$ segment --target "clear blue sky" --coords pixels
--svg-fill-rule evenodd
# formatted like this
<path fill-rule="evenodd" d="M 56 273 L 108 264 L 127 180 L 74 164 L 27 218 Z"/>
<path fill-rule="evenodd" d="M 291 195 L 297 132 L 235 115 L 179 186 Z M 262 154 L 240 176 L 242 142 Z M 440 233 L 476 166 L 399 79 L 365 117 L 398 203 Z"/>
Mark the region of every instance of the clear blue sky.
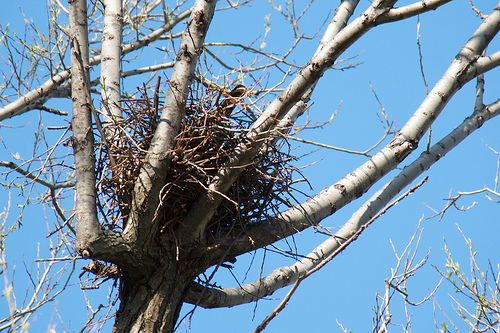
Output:
<path fill-rule="evenodd" d="M 441 210 L 450 192 L 477 190 L 486 186 L 493 188 L 498 158 L 484 143 L 500 152 L 500 119 L 493 119 L 430 169 L 429 182 L 370 226 L 357 241 L 325 267 L 304 281 L 287 306 L 269 325 L 266 332 L 340 332 L 337 322 L 354 332 L 371 331 L 375 293 L 384 293 L 384 281 L 396 263 L 390 242 L 401 252 L 423 216 L 423 233 L 418 259 L 422 258 L 427 250 L 431 249 L 428 264 L 409 282 L 410 298 L 419 302 L 440 279 L 432 264 L 445 271 L 444 238 L 464 270 L 468 272 L 468 250 L 457 226 L 461 228 L 478 252 L 477 260 L 485 270 L 488 258 L 495 268 L 500 261 L 500 248 L 498 244 L 500 207 L 490 202 L 481 195 L 462 199 L 458 205 L 468 206 L 475 200 L 478 204 L 466 213 L 451 209 L 442 220 L 426 219 L 434 214 L 430 208 Z M 426 93 L 420 71 L 416 39 L 417 17 L 374 28 L 339 58 L 357 57 L 351 61 L 360 63 L 356 68 L 343 71 L 331 70 L 325 74 L 314 93 L 309 115 L 312 122 L 326 121 L 342 101 L 339 113 L 332 123 L 321 129 L 303 131 L 301 138 L 350 149 L 363 150 L 373 145 L 383 134 L 377 115 L 381 110 L 371 90 L 371 83 L 391 120 L 400 128 L 420 104 Z M 425 73 L 430 89 L 442 75 L 460 48 L 480 23 L 467 1 L 454 1 L 437 10 L 422 15 L 420 32 Z M 264 34 L 264 16 L 271 12 L 271 28 L 267 40 L 266 50 L 282 53 L 294 42 L 289 26 L 267 3 L 257 1 L 248 7 L 216 14 L 207 38 L 209 42 L 249 42 Z M 228 309 L 196 310 L 191 323 L 191 332 L 251 332 L 279 302 L 289 289 L 285 289 L 265 300 Z M 23 258 L 29 270 L 39 245 L 43 255 L 47 246 L 45 216 L 40 207 L 30 207 L 24 212 L 23 227 L 13 233 L 6 243 L 7 259 L 16 266 L 15 287 L 20 302 L 27 284 Z M 365 157 L 355 156 L 294 142 L 294 154 L 299 155 L 314 151 L 297 162 L 299 167 L 317 161 L 303 171 L 315 190 L 302 189 L 311 195 L 334 183 L 365 161 Z M 86 319 L 85 301 L 78 285 L 74 284 L 57 302 L 48 305 L 33 318 L 31 332 L 44 332 L 50 324 L 56 324 L 56 332 L 64 331 L 53 309 L 59 312 L 68 331 L 79 330 Z M 470 82 L 454 97 L 432 128 L 432 143 L 437 142 L 473 111 L 475 82 Z M 0 134 L 13 153 L 29 156 L 39 115 L 33 112 L 4 122 L 10 126 L 26 125 L 21 129 L 0 128 Z M 262 267 L 264 275 L 281 266 L 292 264 L 291 260 L 267 251 L 263 262 L 263 251 L 258 251 L 247 276 L 243 281 L 252 260 L 252 253 L 240 256 L 233 272 L 241 283 L 255 281 Z M 301 33 L 312 36 L 333 13 L 334 7 L 325 1 L 316 1 L 300 23 Z M 435 331 L 432 300 L 420 307 L 409 309 L 414 313 L 412 324 L 415 332 Z M 24 24 L 16 3 L 7 1 L 0 12 L 0 24 L 22 32 Z M 331 228 L 340 227 L 373 192 L 369 192 L 355 202 L 324 221 L 322 225 Z M 439 303 L 463 331 L 467 329 L 450 307 L 450 296 L 455 294 L 446 281 L 435 295 Z M 307 254 L 326 237 L 307 231 L 294 237 L 300 253 Z M 28 16 L 43 26 L 47 15 L 43 3 L 27 0 L 18 2 Z M 304 65 L 315 51 L 319 38 L 301 42 L 291 58 L 298 65 Z M 500 83 L 498 69 L 486 74 L 485 104 L 499 99 Z M 217 284 L 233 288 L 237 283 L 227 269 L 222 269 L 216 277 Z M 394 323 L 405 324 L 404 310 L 398 296 L 392 307 Z M 103 284 L 102 291 L 89 291 L 88 295 L 93 304 L 98 304 L 108 289 Z M 43 124 L 61 123 L 61 118 L 43 113 Z M 427 141 L 423 139 L 417 152 L 404 161 L 408 164 L 425 148 Z M 140 59 L 123 67 L 146 66 L 149 59 Z M 281 79 L 280 72 L 269 75 L 269 87 Z M 4 299 L 0 299 L 0 318 L 7 310 Z M 296 1 L 297 14 L 302 11 L 305 1 Z M 357 14 L 369 5 L 369 1 L 361 1 Z M 492 2 L 479 9 L 489 13 L 493 6 Z M 7 191 L 1 191 L 0 202 L 7 202 Z M 12 192 L 13 203 L 22 203 L 16 192 Z M 494 53 L 500 44 L 497 40 L 488 50 Z M 0 161 L 9 157 L 1 146 Z M 443 315 L 437 312 L 437 324 L 443 322 Z M 10 220 L 14 219 L 17 209 L 13 207 Z M 246 77 L 245 84 L 252 85 L 252 78 Z M 78 271 L 71 282 L 77 283 Z M 373 188 L 378 189 L 387 177 Z M 13 266 L 7 271 L 10 280 Z M 141 85 L 134 80 L 130 86 Z M 192 308 L 185 305 L 183 313 Z"/>

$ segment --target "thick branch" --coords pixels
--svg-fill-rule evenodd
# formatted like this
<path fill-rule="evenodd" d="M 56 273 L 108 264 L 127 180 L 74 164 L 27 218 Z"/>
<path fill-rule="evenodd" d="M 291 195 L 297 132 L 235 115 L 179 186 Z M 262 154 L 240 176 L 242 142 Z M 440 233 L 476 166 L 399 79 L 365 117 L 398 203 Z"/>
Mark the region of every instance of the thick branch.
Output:
<path fill-rule="evenodd" d="M 189 90 L 199 56 L 203 49 L 203 43 L 215 10 L 216 1 L 197 0 L 195 4 L 187 27 L 182 36 L 177 58 L 172 72 L 164 106 L 161 112 L 160 121 L 157 127 L 147 156 L 135 185 L 132 209 L 124 233 L 130 241 L 142 244 L 152 241 L 156 234 L 158 221 L 154 221 L 154 214 L 159 202 L 159 194 L 164 182 L 172 156 L 172 151 L 175 137 L 179 134 L 181 121 L 185 111 L 185 106 Z"/>
<path fill-rule="evenodd" d="M 400 163 L 410 152 L 416 148 L 420 139 L 440 113 L 451 97 L 467 82 L 480 73 L 476 68 L 476 60 L 500 28 L 500 13 L 496 8 L 483 23 L 460 51 L 446 72 L 405 125 L 391 142 L 368 161 L 347 175 L 343 179 L 302 203 L 283 212 L 273 219 L 268 219 L 249 225 L 242 236 L 234 240 L 229 238 L 226 242 L 227 246 L 231 245 L 233 249 L 232 255 L 236 255 L 262 247 L 316 224 L 365 192 L 377 181 Z"/>
<path fill-rule="evenodd" d="M 87 14 L 86 0 L 75 0 L 69 4 L 71 35 L 71 62 L 73 113 L 72 123 L 73 137 L 72 143 L 75 160 L 75 186 L 76 198 L 75 221 L 77 237 L 75 248 L 82 256 L 102 259 L 118 263 L 125 259 L 124 254 L 129 252 L 128 248 L 119 235 L 112 231 L 103 229 L 98 221 L 96 203 L 94 139 L 93 135 L 91 109 L 92 102 L 90 98 L 89 83 Z"/>
<path fill-rule="evenodd" d="M 247 140 L 238 146 L 234 151 L 229 163 L 223 166 L 208 188 L 195 203 L 183 223 L 178 233 L 179 237 L 185 243 L 192 241 L 202 242 L 206 226 L 212 217 L 216 209 L 222 200 L 222 196 L 216 194 L 226 192 L 241 172 L 242 167 L 251 163 L 254 156 L 260 149 L 266 138 L 270 134 L 269 130 L 282 120 L 281 125 L 288 126 L 298 117 L 306 105 L 301 99 L 308 91 L 311 86 L 319 79 L 325 70 L 331 66 L 339 55 L 358 38 L 371 27 L 367 25 L 362 32 L 352 29 L 347 33 L 343 33 L 342 37 L 331 40 L 336 32 L 341 31 L 344 24 L 352 13 L 349 9 L 353 10 L 356 4 L 351 2 L 343 2 L 347 9 L 346 11 L 340 10 L 335 13 L 340 16 L 339 23 L 333 20 L 330 23 L 326 34 L 322 41 L 326 46 L 321 44 L 313 58 L 278 98 L 274 100 L 256 121 L 247 135 Z M 359 18 L 348 26 L 353 27 L 356 21 L 360 25 Z M 290 116 L 284 116 L 294 106 Z M 352 39 L 348 44 L 344 41 Z M 373 6 L 368 11 L 373 10 Z"/>
<path fill-rule="evenodd" d="M 482 108 L 479 112 L 475 112 L 449 134 L 422 154 L 376 193 L 364 204 L 360 208 L 336 234 L 325 241 L 303 259 L 292 265 L 274 270 L 271 274 L 252 283 L 239 287 L 224 289 L 216 289 L 208 288 L 203 291 L 195 286 L 188 296 L 188 301 L 204 307 L 229 307 L 253 301 L 272 294 L 276 290 L 293 283 L 299 278 L 308 275 L 325 261 L 331 259 L 331 255 L 339 252 L 353 236 L 360 232 L 378 213 L 382 209 L 408 185 L 447 153 L 480 127 L 488 120 L 500 114 L 500 99 L 495 102 Z"/>
<path fill-rule="evenodd" d="M 409 5 L 397 8 L 391 9 L 384 17 L 380 23 L 392 22 L 408 18 L 428 11 L 433 10 L 452 0 L 422 0 Z"/>
<path fill-rule="evenodd" d="M 56 91 L 59 86 L 69 79 L 70 75 L 70 70 L 64 70 L 49 79 L 41 85 L 22 96 L 15 101 L 5 106 L 0 108 L 0 121 L 22 114 L 36 108 L 36 105 L 40 105 L 44 103 L 52 97 L 60 97 L 60 93 Z M 190 15 L 192 10 L 191 8 L 172 18 L 170 21 L 154 31 L 138 40 L 124 46 L 122 50 L 122 55 L 139 49 L 147 45 L 161 37 L 166 32 L 170 30 L 181 21 Z M 101 62 L 101 55 L 98 55 L 91 58 L 88 63 L 91 67 Z"/>
<path fill-rule="evenodd" d="M 355 9 L 359 2 L 359 0 L 343 0 L 339 6 L 335 11 L 334 15 L 327 28 L 323 37 L 320 42 L 320 46 L 316 52 L 315 55 L 335 37 L 347 24 L 347 23 L 353 14 Z"/>
<path fill-rule="evenodd" d="M 101 228 L 97 218 L 95 180 L 95 159 L 93 147 L 94 143 L 92 128 L 92 120 L 88 90 L 89 89 L 88 52 L 87 8 L 85 0 L 78 0 L 70 3 L 69 7 L 70 15 L 71 61 L 73 65 L 71 69 L 72 81 L 72 89 L 73 111 L 72 128 L 73 132 L 72 143 L 75 159 L 76 183 L 75 187 L 76 195 L 76 209 L 75 214 L 77 237 L 76 249 L 79 253 L 88 252 L 83 256 L 89 256 L 88 245 L 99 236 Z"/>
<path fill-rule="evenodd" d="M 379 20 L 390 11 L 395 1 L 374 1 L 370 7 L 350 24 L 343 29 L 311 59 L 290 84 L 267 108 L 264 112 L 256 121 L 246 136 L 246 140 L 236 148 L 230 162 L 221 168 L 218 174 L 208 188 L 195 203 L 184 221 L 179 233 L 179 237 L 184 240 L 191 238 L 198 242 L 203 242 L 204 230 L 223 198 L 216 193 L 225 193 L 237 178 L 244 166 L 250 163 L 270 133 L 275 129 L 276 125 L 315 83 L 323 74 L 348 47 L 374 26 L 384 22 Z M 411 149 L 411 144 L 405 142 L 402 136 L 392 142 L 396 149 L 389 149 L 377 157 L 381 160 L 374 162 L 383 163 L 386 158 L 385 154 L 398 154 L 391 159 L 398 162 L 408 154 Z M 387 165 L 386 173 L 398 164 Z M 323 215 L 322 219 L 330 214 L 333 207 L 329 207 L 327 215 Z M 369 164 L 363 168 L 371 168 L 375 166 Z M 301 215 L 306 212 L 299 210 Z M 360 195 L 365 191 L 356 194 Z"/>
<path fill-rule="evenodd" d="M 348 21 L 354 12 L 355 9 L 359 2 L 359 0 L 343 0 L 340 5 L 335 11 L 334 15 L 325 32 L 314 55 L 315 56 L 346 26 Z M 278 123 L 275 130 L 271 135 L 275 138 L 268 144 L 270 145 L 275 143 L 283 134 L 288 132 L 298 117 L 300 117 L 306 108 L 309 101 L 318 81 L 318 79 L 303 95 Z"/>
<path fill-rule="evenodd" d="M 490 55 L 482 57 L 478 59 L 475 66 L 477 70 L 478 73 L 484 73 L 496 67 L 500 66 L 500 51 L 498 51 Z"/>
<path fill-rule="evenodd" d="M 495 102 L 482 108 L 479 112 L 475 112 L 450 133 L 429 149 L 423 152 L 415 161 L 408 165 L 395 177 L 387 183 L 368 200 L 351 218 L 342 229 L 355 230 L 371 218 L 401 191 L 419 176 L 430 168 L 435 163 L 477 129 L 481 127 L 486 121 L 496 116 L 500 113 L 500 99 Z"/>
<path fill-rule="evenodd" d="M 102 58 L 101 71 L 101 84 L 103 87 L 101 92 L 103 101 L 105 107 L 104 114 L 108 117 L 105 117 L 105 122 L 109 122 L 114 117 L 121 118 L 120 102 L 121 98 L 120 80 L 121 74 L 121 53 L 122 31 L 122 0 L 104 0 L 104 21 L 102 41 L 102 50 L 101 54 Z"/>

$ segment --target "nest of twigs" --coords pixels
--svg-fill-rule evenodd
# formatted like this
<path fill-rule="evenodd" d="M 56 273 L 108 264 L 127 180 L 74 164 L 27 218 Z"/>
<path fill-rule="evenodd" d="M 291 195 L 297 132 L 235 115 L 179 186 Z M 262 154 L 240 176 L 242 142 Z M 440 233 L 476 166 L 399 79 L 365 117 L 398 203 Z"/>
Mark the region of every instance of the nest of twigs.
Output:
<path fill-rule="evenodd" d="M 193 203 L 208 186 L 221 167 L 227 162 L 235 147 L 241 142 L 252 121 L 253 116 L 241 100 L 233 112 L 233 116 L 226 117 L 217 112 L 217 106 L 222 98 L 220 92 L 203 88 L 192 92 L 187 104 L 180 134 L 176 138 L 173 157 L 170 169 L 161 192 L 161 201 L 156 218 L 160 220 L 160 232 L 164 232 L 170 228 L 175 229 L 183 220 Z M 141 167 L 141 162 L 146 154 L 159 119 L 158 91 L 152 98 L 148 97 L 144 88 L 141 98 L 130 99 L 123 102 L 123 111 L 127 118 L 117 124 L 116 128 L 120 130 L 120 145 L 110 148 L 115 163 L 111 163 L 107 149 L 100 144 L 97 167 L 99 178 L 100 206 L 105 225 L 111 228 L 122 228 L 129 214 L 134 184 Z M 276 214 L 279 208 L 289 204 L 291 182 L 294 169 L 290 164 L 293 157 L 281 150 L 283 143 L 275 144 L 268 142 L 250 165 L 246 166 L 235 183 L 230 188 L 209 225 L 209 232 L 217 238 L 267 216 Z"/>

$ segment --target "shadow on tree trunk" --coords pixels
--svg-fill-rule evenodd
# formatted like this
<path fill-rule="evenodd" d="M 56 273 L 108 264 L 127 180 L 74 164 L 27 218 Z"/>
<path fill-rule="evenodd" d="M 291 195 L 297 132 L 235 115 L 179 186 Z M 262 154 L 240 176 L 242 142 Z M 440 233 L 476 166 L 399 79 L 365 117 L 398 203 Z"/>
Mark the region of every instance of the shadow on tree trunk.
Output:
<path fill-rule="evenodd" d="M 169 261 L 165 264 L 160 266 L 146 279 L 139 281 L 132 281 L 126 277 L 121 277 L 121 287 L 120 294 L 121 302 L 120 307 L 116 314 L 116 319 L 113 332 L 117 333 L 126 332 L 173 332 L 188 287 L 196 275 L 193 270 L 185 271 L 180 269 L 187 267 L 175 259 Z"/>

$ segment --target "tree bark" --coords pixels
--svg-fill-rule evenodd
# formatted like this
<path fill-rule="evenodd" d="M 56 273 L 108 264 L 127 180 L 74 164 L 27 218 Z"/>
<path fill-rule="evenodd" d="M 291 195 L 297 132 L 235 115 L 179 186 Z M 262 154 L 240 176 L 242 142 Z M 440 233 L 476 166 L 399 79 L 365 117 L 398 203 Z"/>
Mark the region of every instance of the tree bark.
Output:
<path fill-rule="evenodd" d="M 145 280 L 139 281 L 134 281 L 126 276 L 121 277 L 121 285 L 120 294 L 121 302 L 120 307 L 116 314 L 115 324 L 113 329 L 113 333 L 132 332 L 173 332 L 186 294 L 189 286 L 198 272 L 194 269 L 186 269 L 186 263 L 176 260 L 173 258 L 166 263 L 159 265 L 158 269 Z"/>
<path fill-rule="evenodd" d="M 103 112 L 105 116 L 104 123 L 112 123 L 113 118 L 122 118 L 122 113 L 120 108 L 121 92 L 120 82 L 121 74 L 121 55 L 122 33 L 122 23 L 123 19 L 122 12 L 122 0 L 104 0 L 104 22 L 102 43 L 101 81 L 102 87 L 101 94 L 104 104 Z"/>

